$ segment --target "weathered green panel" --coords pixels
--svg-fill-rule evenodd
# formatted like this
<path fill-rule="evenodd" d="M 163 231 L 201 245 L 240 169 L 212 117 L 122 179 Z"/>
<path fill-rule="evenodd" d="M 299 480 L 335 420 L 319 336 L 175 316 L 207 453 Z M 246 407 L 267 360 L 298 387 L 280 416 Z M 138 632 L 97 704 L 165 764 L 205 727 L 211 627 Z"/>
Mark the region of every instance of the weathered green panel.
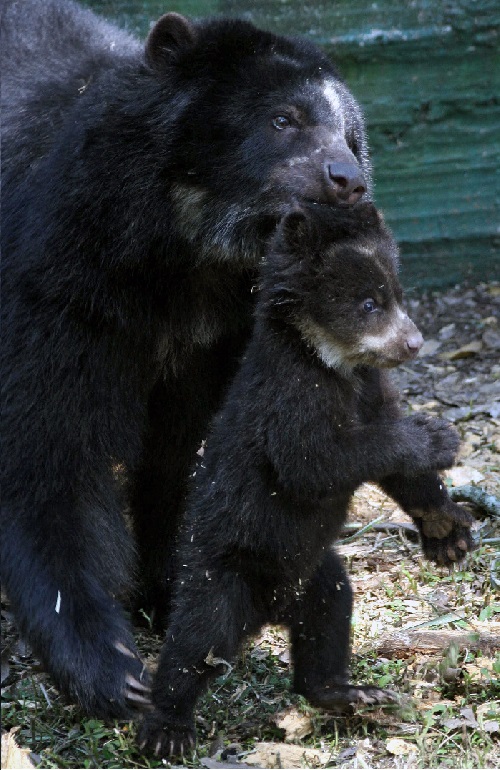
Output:
<path fill-rule="evenodd" d="M 500 131 L 498 32 L 500 13 L 498 0 L 414 0 L 404 4 L 399 0 L 319 0 L 309 3 L 292 0 L 157 0 L 88 0 L 100 13 L 117 18 L 139 33 L 146 34 L 150 21 L 169 9 L 195 16 L 224 14 L 246 18 L 265 28 L 288 34 L 303 34 L 325 47 L 335 60 L 365 110 L 375 171 L 376 197 L 401 245 L 406 283 L 430 285 L 457 281 L 467 275 L 486 279 L 500 274 L 498 253 L 500 209 L 499 161 Z"/>

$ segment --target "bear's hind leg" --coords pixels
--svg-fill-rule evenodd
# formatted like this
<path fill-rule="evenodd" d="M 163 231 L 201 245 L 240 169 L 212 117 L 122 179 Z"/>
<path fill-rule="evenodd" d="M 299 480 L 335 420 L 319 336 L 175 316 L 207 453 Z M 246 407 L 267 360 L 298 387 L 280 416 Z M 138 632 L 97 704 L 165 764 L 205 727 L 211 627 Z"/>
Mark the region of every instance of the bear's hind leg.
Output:
<path fill-rule="evenodd" d="M 294 671 L 294 691 L 303 695 L 316 707 L 339 711 L 343 711 L 357 706 L 393 702 L 397 699 L 393 693 L 370 685 L 353 685 L 349 683 L 350 627 L 352 611 L 352 589 L 341 559 L 333 549 L 327 553 L 304 592 L 294 603 L 287 608 L 285 621 L 290 629 L 292 656 Z"/>
<path fill-rule="evenodd" d="M 252 590 L 244 578 L 235 571 L 210 569 L 200 571 L 187 568 L 178 579 L 175 606 L 162 650 L 153 688 L 154 711 L 146 715 L 138 734 L 138 743 L 141 750 L 162 757 L 182 756 L 190 752 L 195 746 L 194 710 L 198 699 L 213 678 L 222 674 L 224 664 L 230 664 L 236 655 L 244 638 L 259 628 L 263 620 L 258 613 Z"/>
<path fill-rule="evenodd" d="M 2 511 L 2 579 L 21 633 L 32 646 L 62 693 L 80 705 L 89 715 L 105 719 L 132 718 L 138 711 L 149 707 L 149 691 L 146 672 L 136 650 L 130 628 L 115 596 L 124 586 L 132 548 L 121 516 L 84 506 L 69 500 L 40 504 L 32 503 L 29 515 L 6 504 Z"/>

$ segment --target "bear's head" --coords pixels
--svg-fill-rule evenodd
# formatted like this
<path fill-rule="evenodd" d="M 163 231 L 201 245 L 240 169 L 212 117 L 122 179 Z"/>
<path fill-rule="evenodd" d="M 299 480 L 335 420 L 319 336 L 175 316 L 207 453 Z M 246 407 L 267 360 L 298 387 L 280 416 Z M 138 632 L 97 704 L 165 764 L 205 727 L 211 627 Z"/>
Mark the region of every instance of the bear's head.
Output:
<path fill-rule="evenodd" d="M 304 340 L 327 366 L 347 370 L 359 365 L 393 367 L 415 357 L 423 342 L 422 336 L 402 307 L 402 290 L 398 277 L 398 250 L 393 237 L 373 205 L 367 202 L 348 210 L 316 205 L 302 206 L 285 216 L 279 226 L 263 268 L 263 311 L 296 328 Z"/>
<path fill-rule="evenodd" d="M 168 13 L 154 25 L 146 44 L 146 64 L 165 90 L 165 122 L 170 128 L 168 172 L 175 215 L 187 240 L 222 260 L 239 252 L 253 260 L 261 254 L 264 240 L 295 199 L 348 207 L 371 195 L 371 174 L 361 110 L 329 59 L 314 45 L 304 40 L 280 36 L 263 31 L 244 21 L 227 19 L 192 22 L 179 14 Z M 173 105 L 172 93 L 179 95 Z"/>

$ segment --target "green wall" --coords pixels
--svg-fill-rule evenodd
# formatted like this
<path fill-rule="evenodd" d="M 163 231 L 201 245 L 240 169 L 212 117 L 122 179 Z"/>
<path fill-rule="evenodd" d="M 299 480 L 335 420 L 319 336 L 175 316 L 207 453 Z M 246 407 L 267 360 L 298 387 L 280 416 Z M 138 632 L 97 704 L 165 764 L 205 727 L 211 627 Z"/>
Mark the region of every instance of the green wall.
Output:
<path fill-rule="evenodd" d="M 169 9 L 195 16 L 224 14 L 244 17 L 267 29 L 284 33 L 305 35 L 328 49 L 366 112 L 375 175 L 377 204 L 382 208 L 399 241 L 403 257 L 403 277 L 407 286 L 442 285 L 468 277 L 478 279 L 500 278 L 500 209 L 499 160 L 500 134 L 498 30 L 500 19 L 499 0 L 454 0 L 449 2 L 376 0 L 318 0 L 308 3 L 292 0 L 112 0 L 86 0 L 92 7 L 141 34 L 146 34 L 151 21 Z"/>

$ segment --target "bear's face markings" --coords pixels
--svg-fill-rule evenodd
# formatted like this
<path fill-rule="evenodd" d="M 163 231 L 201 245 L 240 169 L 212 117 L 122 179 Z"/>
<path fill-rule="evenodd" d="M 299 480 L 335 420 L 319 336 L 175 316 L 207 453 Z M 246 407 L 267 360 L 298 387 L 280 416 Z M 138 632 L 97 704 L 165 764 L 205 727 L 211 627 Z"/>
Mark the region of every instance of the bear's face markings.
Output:
<path fill-rule="evenodd" d="M 195 246 L 200 257 L 248 262 L 260 258 L 263 242 L 294 200 L 349 206 L 371 195 L 371 175 L 361 111 L 332 65 L 319 50 L 305 42 L 282 38 L 260 31 L 245 22 L 215 22 L 188 27 L 169 69 L 180 93 L 193 93 L 176 126 L 183 139 L 180 147 L 176 146 L 171 181 L 175 185 L 174 210 L 180 229 Z M 161 65 L 163 54 L 153 58 Z M 188 201 L 196 203 L 194 213 Z"/>
<path fill-rule="evenodd" d="M 310 88 L 310 97 L 314 110 L 309 105 L 295 104 L 280 106 L 271 121 L 276 136 L 270 134 L 267 146 L 273 150 L 276 161 L 271 165 L 270 185 L 281 191 L 283 195 L 316 202 L 337 205 L 353 205 L 367 192 L 367 181 L 359 160 L 353 152 L 353 148 L 359 151 L 350 119 L 342 112 L 333 112 L 329 104 L 326 110 L 321 102 L 324 89 L 319 86 Z"/>
<path fill-rule="evenodd" d="M 360 365 L 389 368 L 400 364 L 416 356 L 423 342 L 420 332 L 401 307 L 392 297 L 379 302 L 369 296 L 359 301 L 359 296 L 352 295 L 345 297 L 331 297 L 320 320 L 312 315 L 299 318 L 296 324 L 305 341 L 315 349 L 319 357 L 328 366 L 346 371 Z M 331 313 L 335 314 L 330 320 L 326 317 Z M 374 310 L 364 309 L 374 306 Z"/>
<path fill-rule="evenodd" d="M 347 371 L 359 365 L 393 367 L 416 356 L 423 342 L 419 331 L 401 307 L 402 293 L 397 274 L 398 254 L 394 240 L 371 204 L 362 204 L 346 212 L 318 206 L 302 207 L 284 218 L 277 235 L 269 269 L 274 270 L 277 278 L 269 301 L 279 316 L 298 330 L 304 340 L 327 366 Z"/>
<path fill-rule="evenodd" d="M 342 245 L 337 248 L 333 246 L 329 255 L 330 263 L 323 268 L 323 275 L 318 277 L 317 295 L 312 294 L 308 309 L 308 336 L 316 348 L 321 359 L 330 366 L 353 367 L 359 365 L 382 367 L 396 366 L 416 356 L 423 342 L 419 331 L 401 307 L 401 290 L 393 265 L 385 260 L 387 252 L 380 252 L 382 244 L 378 243 L 371 246 L 349 247 L 350 254 L 342 254 Z"/>
<path fill-rule="evenodd" d="M 373 333 L 367 330 L 360 338 L 357 353 L 364 362 L 376 366 L 395 366 L 416 356 L 422 345 L 423 341 L 422 336 L 415 325 L 398 303 L 394 303 L 387 309 L 376 307 L 375 311 L 384 314 L 378 324 L 379 328 Z"/>
<path fill-rule="evenodd" d="M 351 205 L 363 195 L 369 194 L 369 168 L 367 159 L 359 148 L 365 145 L 357 109 L 346 100 L 346 114 L 340 114 L 332 108 L 333 92 L 331 84 L 319 81 L 291 91 L 290 98 L 284 101 L 280 91 L 256 98 L 252 91 L 240 94 L 240 102 L 245 106 L 245 110 L 237 111 L 221 97 L 216 119 L 203 121 L 205 138 L 214 148 L 211 153 L 189 157 L 184 165 L 187 169 L 173 185 L 174 207 L 179 227 L 187 239 L 202 247 L 202 253 L 216 259 L 234 259 L 236 235 L 238 238 L 238 254 L 248 263 L 258 259 L 260 252 L 259 239 L 255 237 L 256 224 L 268 222 L 264 237 L 273 229 L 276 222 L 289 208 L 293 201 L 301 200 L 338 205 Z M 198 117 L 189 121 L 189 131 L 194 131 Z M 232 176 L 229 180 L 221 173 L 221 169 L 230 169 Z M 190 147 L 199 148 L 200 142 L 194 137 Z"/>

